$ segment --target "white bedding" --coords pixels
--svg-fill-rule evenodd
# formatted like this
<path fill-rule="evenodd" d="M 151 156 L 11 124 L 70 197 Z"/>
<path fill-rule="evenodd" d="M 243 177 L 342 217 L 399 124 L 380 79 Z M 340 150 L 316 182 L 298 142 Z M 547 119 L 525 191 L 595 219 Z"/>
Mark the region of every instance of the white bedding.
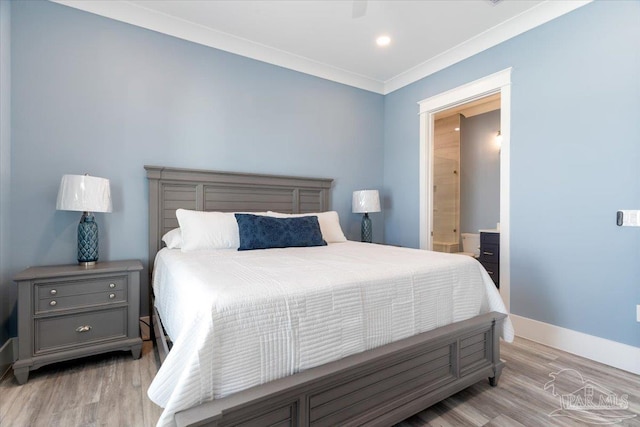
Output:
<path fill-rule="evenodd" d="M 158 426 L 174 425 L 173 415 L 180 410 L 260 384 L 454 322 L 464 320 L 489 311 L 507 312 L 493 283 L 481 265 L 471 257 L 372 244 L 345 242 L 321 247 L 276 249 L 249 251 L 217 250 L 183 253 L 179 250 L 162 249 L 156 257 L 153 284 L 156 306 L 174 345 L 148 390 L 150 399 L 165 409 L 159 421 Z M 508 317 L 502 326 L 501 336 L 508 342 L 513 341 L 513 329 Z"/>

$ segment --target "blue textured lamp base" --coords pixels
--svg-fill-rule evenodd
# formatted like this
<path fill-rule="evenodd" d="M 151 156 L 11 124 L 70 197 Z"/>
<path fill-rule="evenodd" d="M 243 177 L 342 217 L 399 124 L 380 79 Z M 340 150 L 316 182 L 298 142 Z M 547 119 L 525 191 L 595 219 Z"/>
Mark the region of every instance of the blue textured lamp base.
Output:
<path fill-rule="evenodd" d="M 88 212 L 84 212 L 78 226 L 78 243 L 77 247 L 78 251 L 78 262 L 86 266 L 95 264 L 98 259 L 98 226 L 93 215 Z"/>
<path fill-rule="evenodd" d="M 372 223 L 368 215 L 368 213 L 365 213 L 362 220 L 361 227 L 361 241 L 364 242 L 371 243 L 372 241 Z"/>

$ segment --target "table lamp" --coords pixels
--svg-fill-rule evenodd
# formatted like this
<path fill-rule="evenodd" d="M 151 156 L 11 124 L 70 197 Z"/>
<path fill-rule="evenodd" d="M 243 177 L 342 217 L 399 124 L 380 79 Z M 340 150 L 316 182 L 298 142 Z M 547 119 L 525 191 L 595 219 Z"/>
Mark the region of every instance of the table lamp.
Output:
<path fill-rule="evenodd" d="M 78 241 L 77 246 L 79 263 L 85 266 L 95 265 L 98 258 L 98 226 L 93 215 L 94 212 L 112 212 L 112 206 L 109 179 L 85 175 L 63 175 L 58 192 L 56 210 L 79 211 L 83 212 L 77 231 Z"/>
<path fill-rule="evenodd" d="M 352 213 L 364 213 L 361 225 L 361 241 L 371 243 L 372 241 L 372 225 L 371 220 L 367 214 L 371 212 L 380 212 L 380 203 L 378 190 L 362 190 L 358 191 L 354 191 L 352 198 Z"/>

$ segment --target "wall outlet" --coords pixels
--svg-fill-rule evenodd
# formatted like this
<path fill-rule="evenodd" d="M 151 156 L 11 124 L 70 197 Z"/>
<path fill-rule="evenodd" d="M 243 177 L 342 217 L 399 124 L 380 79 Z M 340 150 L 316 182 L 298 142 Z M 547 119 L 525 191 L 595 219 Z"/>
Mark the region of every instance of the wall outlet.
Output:
<path fill-rule="evenodd" d="M 616 216 L 616 224 L 619 226 L 633 226 L 640 227 L 640 210 L 618 210 Z"/>
<path fill-rule="evenodd" d="M 637 305 L 636 307 L 637 311 L 636 316 L 637 314 L 637 322 L 640 322 L 640 305 Z"/>

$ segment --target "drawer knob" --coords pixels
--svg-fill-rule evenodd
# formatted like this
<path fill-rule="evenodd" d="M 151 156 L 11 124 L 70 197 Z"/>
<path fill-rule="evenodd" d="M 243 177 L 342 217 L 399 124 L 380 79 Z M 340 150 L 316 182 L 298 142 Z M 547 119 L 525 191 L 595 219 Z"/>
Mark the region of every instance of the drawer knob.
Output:
<path fill-rule="evenodd" d="M 113 283 L 110 283 L 109 286 L 112 290 L 114 288 L 117 286 Z"/>
<path fill-rule="evenodd" d="M 112 293 L 110 294 L 109 295 L 109 299 L 113 299 L 117 296 L 116 295 Z"/>
<path fill-rule="evenodd" d="M 78 326 L 80 327 L 76 328 L 76 332 L 80 333 L 87 332 L 91 330 L 91 326 L 87 325 L 83 325 L 85 326 Z"/>
<path fill-rule="evenodd" d="M 485 255 L 488 255 L 491 256 L 495 254 L 493 252 L 483 251 L 484 256 Z"/>
<path fill-rule="evenodd" d="M 57 304 L 58 303 L 54 300 L 50 301 L 49 305 L 52 306 L 56 306 Z"/>
<path fill-rule="evenodd" d="M 51 289 L 50 292 L 51 295 L 55 295 L 57 294 L 57 290 L 55 289 Z"/>

